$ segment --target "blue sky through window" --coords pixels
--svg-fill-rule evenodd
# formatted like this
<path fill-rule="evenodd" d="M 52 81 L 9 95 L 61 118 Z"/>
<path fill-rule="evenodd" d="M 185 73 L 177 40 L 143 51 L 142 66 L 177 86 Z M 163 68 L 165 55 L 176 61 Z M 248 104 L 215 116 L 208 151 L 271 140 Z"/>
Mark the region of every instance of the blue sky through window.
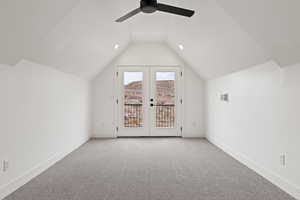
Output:
<path fill-rule="evenodd" d="M 156 72 L 156 80 L 160 81 L 163 80 L 175 80 L 175 72 Z"/>
<path fill-rule="evenodd" d="M 143 72 L 124 72 L 124 85 L 128 85 L 130 83 L 138 81 L 142 81 L 143 79 Z"/>
<path fill-rule="evenodd" d="M 143 72 L 124 72 L 124 85 L 128 85 L 130 83 L 139 81 L 143 81 Z M 175 80 L 176 76 L 175 72 L 156 72 L 156 79 L 157 81 L 168 80 Z"/>

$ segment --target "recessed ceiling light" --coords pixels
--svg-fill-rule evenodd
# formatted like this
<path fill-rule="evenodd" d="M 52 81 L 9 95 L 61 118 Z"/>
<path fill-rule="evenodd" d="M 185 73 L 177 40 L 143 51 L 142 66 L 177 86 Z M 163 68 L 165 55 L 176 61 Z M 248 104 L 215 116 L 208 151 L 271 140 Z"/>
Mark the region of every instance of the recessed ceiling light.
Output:
<path fill-rule="evenodd" d="M 182 51 L 184 48 L 184 46 L 180 44 L 179 47 Z"/>
<path fill-rule="evenodd" d="M 119 45 L 117 44 L 115 44 L 114 49 L 116 49 L 116 51 L 119 47 Z"/>

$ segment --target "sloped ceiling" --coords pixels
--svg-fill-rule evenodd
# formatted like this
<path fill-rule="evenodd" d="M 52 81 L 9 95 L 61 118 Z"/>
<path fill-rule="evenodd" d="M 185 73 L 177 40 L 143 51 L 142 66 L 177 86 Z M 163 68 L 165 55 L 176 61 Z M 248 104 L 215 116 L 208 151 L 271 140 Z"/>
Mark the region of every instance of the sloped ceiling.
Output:
<path fill-rule="evenodd" d="M 295 12 L 299 7 L 298 0 L 242 0 L 238 1 L 232 0 L 160 0 L 164 3 L 195 9 L 197 14 L 190 19 L 157 12 L 151 15 L 141 14 L 123 23 L 115 23 L 114 20 L 124 14 L 138 6 L 140 0 L 28 0 L 24 1 L 12 0 L 0 0 L 0 63 L 14 65 L 22 59 L 28 59 L 38 63 L 54 67 L 62 71 L 75 74 L 85 78 L 90 79 L 98 73 L 115 57 L 125 50 L 132 41 L 165 42 L 205 79 L 210 79 L 236 71 L 273 59 L 284 64 L 288 64 L 298 61 L 299 45 L 299 25 L 296 18 L 299 14 Z M 185 46 L 182 52 L 178 47 L 179 43 Z M 117 50 L 113 49 L 115 44 L 121 47 Z M 284 30 L 277 27 L 283 23 Z M 262 11 L 267 8 L 267 15 Z M 281 31 L 276 33 L 272 35 L 272 31 Z M 277 2 L 274 8 L 272 2 Z M 291 13 L 286 9 L 292 9 Z"/>
<path fill-rule="evenodd" d="M 226 11 L 229 14 L 239 23 L 241 27 L 260 43 L 282 67 L 300 62 L 300 0 L 225 0 L 216 0 Z"/>
<path fill-rule="evenodd" d="M 50 1 L 32 0 L 21 1 L 19 0 L 0 0 L 0 63 L 11 64 L 15 64 L 23 58 L 25 52 L 30 51 L 30 47 L 36 42 L 41 40 L 45 35 L 48 32 L 64 17 L 66 13 L 70 11 L 80 0 L 48 0 Z"/>

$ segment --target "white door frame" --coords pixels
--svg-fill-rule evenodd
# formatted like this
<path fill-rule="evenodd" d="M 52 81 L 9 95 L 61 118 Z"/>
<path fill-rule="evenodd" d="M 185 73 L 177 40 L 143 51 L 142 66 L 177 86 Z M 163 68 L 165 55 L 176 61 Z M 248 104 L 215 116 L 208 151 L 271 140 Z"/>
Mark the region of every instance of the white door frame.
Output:
<path fill-rule="evenodd" d="M 143 101 L 144 107 L 144 114 L 145 114 L 144 118 L 146 127 L 140 128 L 127 128 L 130 132 L 130 134 L 120 134 L 126 132 L 123 126 L 123 113 L 120 113 L 122 109 L 119 107 L 123 105 L 123 86 L 121 91 L 119 86 L 123 85 L 123 80 L 122 75 L 124 71 L 128 72 L 132 71 L 133 72 L 144 72 L 144 81 L 148 81 L 149 88 L 145 90 L 150 92 L 151 87 L 149 78 L 145 76 L 147 70 L 151 75 L 150 70 L 153 68 L 159 68 L 159 71 L 168 71 L 176 69 L 180 69 L 179 70 L 176 82 L 178 91 L 177 95 L 177 102 L 178 102 L 176 106 L 177 110 L 177 120 L 176 127 L 179 131 L 175 134 L 169 135 L 164 135 L 167 136 L 172 136 L 181 137 L 183 136 L 184 108 L 184 75 L 183 77 L 184 71 L 184 66 L 170 66 L 148 65 L 118 65 L 115 69 L 116 78 L 115 79 L 116 86 L 115 89 L 115 98 L 116 102 L 115 111 L 115 122 L 116 126 L 115 133 L 115 137 L 127 137 L 125 136 L 131 137 L 156 136 L 154 137 L 160 136 L 164 136 L 160 134 L 152 134 L 151 136 L 151 131 L 153 131 L 152 125 L 150 119 L 150 103 L 149 101 L 150 97 L 146 93 Z M 148 115 L 149 117 L 145 116 Z M 140 133 L 143 132 L 143 134 Z"/>
<path fill-rule="evenodd" d="M 156 99 L 156 76 L 156 72 L 174 72 L 175 74 L 175 108 L 174 106 L 175 112 L 175 122 L 174 127 L 170 128 L 156 127 L 156 111 L 157 111 L 155 107 L 150 107 L 150 130 L 151 136 L 159 137 L 162 136 L 172 136 L 177 137 L 182 136 L 181 133 L 182 121 L 181 119 L 183 115 L 182 114 L 182 107 L 181 103 L 182 97 L 182 91 L 181 86 L 182 81 L 181 70 L 179 67 L 151 67 L 150 70 L 150 92 L 151 96 L 150 98 Z M 154 102 L 155 105 L 158 102 Z"/>
<path fill-rule="evenodd" d="M 149 90 L 149 84 L 148 68 L 144 67 L 135 67 L 129 66 L 131 67 L 119 67 L 117 73 L 118 78 L 117 79 L 117 115 L 115 119 L 117 119 L 117 123 L 116 136 L 118 137 L 122 137 L 133 136 L 131 137 L 140 136 L 150 136 L 149 117 L 148 101 L 149 97 L 148 98 Z M 124 102 L 124 92 L 123 94 L 124 89 L 123 84 L 124 86 L 124 80 L 123 73 L 125 72 L 143 72 L 143 86 L 142 84 L 143 90 L 143 104 L 142 108 L 143 112 L 142 111 L 143 117 L 143 127 L 139 127 L 129 128 L 124 127 L 124 106 L 123 108 Z"/>

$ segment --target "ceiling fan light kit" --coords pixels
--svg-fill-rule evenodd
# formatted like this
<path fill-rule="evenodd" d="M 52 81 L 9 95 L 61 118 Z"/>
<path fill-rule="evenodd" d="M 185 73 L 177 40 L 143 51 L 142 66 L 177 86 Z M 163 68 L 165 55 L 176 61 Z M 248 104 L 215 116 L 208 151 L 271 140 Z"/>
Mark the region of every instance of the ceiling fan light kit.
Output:
<path fill-rule="evenodd" d="M 153 13 L 157 11 L 164 12 L 177 15 L 188 17 L 192 17 L 194 15 L 195 11 L 187 9 L 176 7 L 170 5 L 158 3 L 157 0 L 141 0 L 140 3 L 140 7 L 132 11 L 116 20 L 116 22 L 122 22 L 128 19 L 141 12 L 146 13 Z"/>

